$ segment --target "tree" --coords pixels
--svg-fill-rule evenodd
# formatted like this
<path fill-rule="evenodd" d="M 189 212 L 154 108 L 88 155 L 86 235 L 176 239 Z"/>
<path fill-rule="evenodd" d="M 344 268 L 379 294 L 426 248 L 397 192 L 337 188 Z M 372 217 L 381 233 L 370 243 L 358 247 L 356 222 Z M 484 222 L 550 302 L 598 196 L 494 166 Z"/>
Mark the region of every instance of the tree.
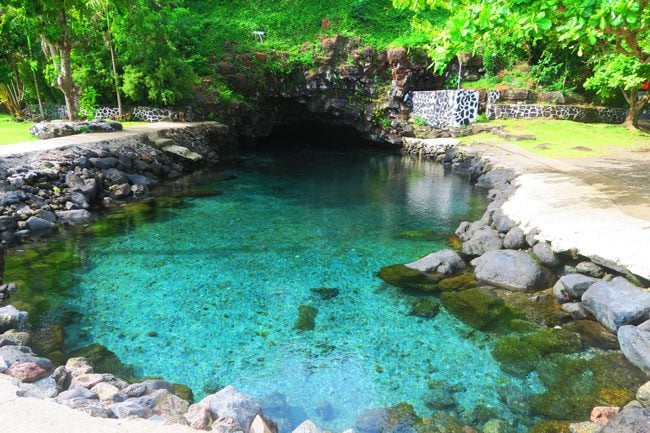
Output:
<path fill-rule="evenodd" d="M 466 51 L 477 52 L 506 40 L 516 40 L 521 45 L 541 42 L 547 45 L 572 49 L 579 57 L 587 53 L 596 59 L 596 76 L 598 71 L 615 70 L 622 71 L 621 65 L 637 64 L 637 67 L 626 67 L 625 71 L 633 76 L 617 74 L 618 79 L 592 79 L 589 84 L 602 94 L 606 92 L 603 87 L 616 88 L 622 91 L 630 106 L 627 124 L 634 127 L 638 126 L 638 115 L 647 103 L 647 99 L 636 100 L 638 89 L 634 84 L 648 79 L 646 64 L 650 63 L 650 11 L 648 7 L 648 0 L 419 0 L 393 0 L 395 7 L 416 9 L 435 8 L 447 11 L 450 16 L 445 26 L 434 27 L 425 22 L 418 25 L 432 37 L 430 50 L 434 62 L 438 68 L 444 68 L 457 53 Z"/>
<path fill-rule="evenodd" d="M 51 62 L 56 77 L 54 82 L 64 95 L 69 120 L 77 119 L 79 108 L 79 98 L 82 90 L 75 84 L 72 72 L 71 53 L 76 43 L 74 28 L 69 17 L 81 17 L 87 12 L 86 2 L 81 0 L 8 0 L 7 5 L 14 8 L 18 13 L 25 17 L 40 35 L 42 48 L 45 55 Z"/>

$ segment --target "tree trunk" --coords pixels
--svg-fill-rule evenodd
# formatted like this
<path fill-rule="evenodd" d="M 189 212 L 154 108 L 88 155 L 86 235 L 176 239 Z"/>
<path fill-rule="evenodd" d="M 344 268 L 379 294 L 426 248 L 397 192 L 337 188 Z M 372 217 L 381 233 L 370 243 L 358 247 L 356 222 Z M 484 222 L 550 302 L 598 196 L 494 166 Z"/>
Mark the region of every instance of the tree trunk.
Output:
<path fill-rule="evenodd" d="M 78 119 L 79 105 L 79 89 L 74 84 L 72 74 L 70 57 L 71 53 L 71 47 L 67 44 L 63 44 L 58 50 L 60 58 L 60 66 L 59 75 L 57 78 L 57 87 L 62 91 L 64 95 L 68 118 L 70 121 Z"/>
<path fill-rule="evenodd" d="M 628 113 L 624 123 L 629 129 L 639 129 L 639 117 L 650 100 L 650 92 L 646 92 L 643 97 L 639 98 L 639 92 L 637 88 L 635 88 L 629 91 L 623 91 L 624 96 L 629 105 Z"/>
<path fill-rule="evenodd" d="M 32 73 L 32 77 L 33 79 L 38 103 L 40 116 L 41 120 L 44 120 L 45 116 L 44 109 L 40 92 L 40 88 L 37 77 L 36 73 L 36 69 L 38 64 L 36 60 L 33 58 L 32 47 L 31 39 L 29 35 L 27 35 L 28 48 L 29 52 L 29 58 L 30 64 L 29 66 Z M 34 64 L 31 63 L 34 62 Z"/>
<path fill-rule="evenodd" d="M 121 96 L 119 88 L 119 83 L 116 63 L 114 51 L 110 32 L 110 28 L 107 34 L 107 40 L 111 58 L 113 74 L 113 78 L 115 89 L 117 101 L 118 109 L 118 115 L 122 116 L 123 113 Z"/>

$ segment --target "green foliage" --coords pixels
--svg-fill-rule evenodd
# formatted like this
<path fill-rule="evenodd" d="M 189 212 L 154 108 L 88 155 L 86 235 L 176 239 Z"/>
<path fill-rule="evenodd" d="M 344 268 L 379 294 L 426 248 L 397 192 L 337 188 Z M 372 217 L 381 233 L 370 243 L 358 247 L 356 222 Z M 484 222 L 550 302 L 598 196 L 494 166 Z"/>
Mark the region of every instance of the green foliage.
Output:
<path fill-rule="evenodd" d="M 598 95 L 607 98 L 619 89 L 628 90 L 638 88 L 646 81 L 650 78 L 650 63 L 641 63 L 637 59 L 619 54 L 610 54 L 596 59 L 594 66 L 594 75 L 585 81 L 585 87 L 596 91 Z"/>
<path fill-rule="evenodd" d="M 416 116 L 413 121 L 413 122 L 416 126 L 421 127 L 427 126 L 427 124 L 428 124 L 426 119 L 420 116 Z"/>
<path fill-rule="evenodd" d="M 80 98 L 80 116 L 85 117 L 92 120 L 95 116 L 96 109 L 97 93 L 93 86 L 87 86 L 84 90 Z"/>

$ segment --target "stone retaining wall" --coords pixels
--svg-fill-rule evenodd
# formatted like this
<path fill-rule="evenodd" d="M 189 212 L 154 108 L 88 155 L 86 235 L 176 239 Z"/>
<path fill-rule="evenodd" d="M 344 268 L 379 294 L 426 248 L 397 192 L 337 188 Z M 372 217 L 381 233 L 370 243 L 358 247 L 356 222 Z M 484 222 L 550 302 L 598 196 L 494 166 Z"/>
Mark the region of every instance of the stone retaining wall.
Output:
<path fill-rule="evenodd" d="M 549 105 L 527 104 L 490 104 L 487 108 L 486 112 L 488 119 L 503 119 L 507 118 L 524 119 L 534 119 L 539 118 L 569 120 L 590 123 L 600 123 L 619 124 L 624 122 L 627 115 L 627 109 L 619 108 L 600 108 L 584 107 L 569 105 Z"/>
<path fill-rule="evenodd" d="M 149 122 L 174 121 L 195 121 L 195 116 L 192 107 L 187 107 L 183 110 L 167 108 L 161 108 L 140 106 L 129 109 L 124 109 L 122 113 L 129 114 L 135 120 Z M 119 117 L 119 111 L 117 107 L 111 106 L 101 106 L 95 108 L 94 119 L 109 119 Z M 64 104 L 59 106 L 49 106 L 44 108 L 45 114 L 47 118 L 56 119 L 63 119 L 67 118 L 67 108 Z M 38 109 L 34 107 L 25 110 L 23 114 L 27 117 L 38 115 Z"/>

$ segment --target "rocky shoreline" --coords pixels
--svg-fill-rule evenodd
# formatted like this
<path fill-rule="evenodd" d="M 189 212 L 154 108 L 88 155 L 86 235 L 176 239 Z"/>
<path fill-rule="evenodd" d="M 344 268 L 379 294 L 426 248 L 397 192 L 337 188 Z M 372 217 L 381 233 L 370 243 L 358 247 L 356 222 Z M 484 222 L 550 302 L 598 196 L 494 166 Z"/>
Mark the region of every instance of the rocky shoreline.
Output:
<path fill-rule="evenodd" d="M 621 268 L 612 269 L 579 256 L 577 251 L 555 252 L 548 243 L 538 240 L 536 231 L 526 233 L 500 209 L 515 190 L 516 171 L 497 167 L 488 157 L 461 149 L 453 139 L 430 140 L 405 139 L 404 152 L 437 160 L 486 189 L 491 202 L 480 221 L 462 223 L 456 232 L 460 248 L 436 252 L 415 262 L 383 268 L 379 275 L 392 285 L 438 295 L 444 308 L 478 330 L 498 333 L 507 328 L 496 347 L 495 358 L 505 363 L 525 361 L 530 365 L 512 367 L 512 375 L 526 374 L 535 369 L 543 357 L 573 353 L 585 347 L 610 350 L 620 348 L 632 364 L 650 374 L 650 292 L 642 288 L 643 281 Z M 126 200 L 141 199 L 164 178 L 174 178 L 201 165 L 219 162 L 222 151 L 233 143 L 229 129 L 213 122 L 97 144 L 74 146 L 27 156 L 6 158 L 2 165 L 0 237 L 5 243 L 55 234 L 57 224 L 83 224 L 94 218 L 90 211 L 109 208 Z M 130 384 L 112 374 L 96 372 L 87 358 L 72 358 L 56 369 L 50 360 L 35 355 L 29 347 L 29 334 L 25 332 L 26 314 L 8 305 L 0 309 L 0 376 L 18 389 L 19 396 L 49 399 L 98 417 L 123 419 L 137 417 L 227 433 L 276 433 L 278 429 L 273 420 L 264 417 L 259 402 L 229 386 L 193 404 L 191 392 L 162 380 L 147 380 Z M 593 409 L 591 422 L 577 423 L 550 421 L 534 427 L 531 432 L 576 432 L 625 433 L 639 432 L 650 419 L 650 383 L 640 386 L 634 395 L 623 391 L 623 382 L 631 377 L 637 387 L 648 379 L 630 366 L 623 366 L 630 375 L 613 378 L 608 384 L 613 390 Z M 355 428 L 362 433 L 391 433 L 405 422 L 418 432 L 471 432 L 476 431 L 451 417 L 426 422 L 416 416 L 409 404 L 362 413 Z M 484 422 L 482 433 L 508 433 L 508 427 L 497 416 Z M 321 433 L 320 429 L 311 421 L 305 421 L 293 433 Z M 11 284 L 0 285 L 0 299 L 8 299 L 16 287 Z"/>
<path fill-rule="evenodd" d="M 470 149 L 464 149 L 455 139 L 434 139 L 428 140 L 404 138 L 403 153 L 436 160 L 462 175 L 466 175 L 479 186 L 487 189 L 491 202 L 481 220 L 461 223 L 456 232 L 461 244 L 458 252 L 447 250 L 434 253 L 404 267 L 418 272 L 425 282 L 435 281 L 435 291 L 440 293 L 442 304 L 461 319 L 477 327 L 476 317 L 469 317 L 453 303 L 452 291 L 468 289 L 453 280 L 471 268 L 476 279 L 475 290 L 488 290 L 483 294 L 495 294 L 498 290 L 514 293 L 526 293 L 530 304 L 546 302 L 550 298 L 567 316 L 551 329 L 567 329 L 574 323 L 586 320 L 602 326 L 618 344 L 603 349 L 620 349 L 629 362 L 650 376 L 650 294 L 644 280 L 620 265 L 596 258 L 597 263 L 580 255 L 578 250 L 555 252 L 551 245 L 540 238 L 536 229 L 526 232 L 501 209 L 516 190 L 515 181 L 519 173 L 511 168 L 505 168 L 490 157 Z M 649 431 L 650 425 L 650 409 L 645 401 L 650 382 L 646 382 L 637 391 L 636 400 L 626 401 L 624 407 L 594 407 L 589 422 L 567 424 L 568 431 L 579 433 L 585 432 L 620 433 Z M 478 298 L 465 297 L 462 309 L 470 308 L 473 314 L 480 313 L 475 309 Z M 385 279 L 393 284 L 404 286 L 403 276 L 394 274 Z M 565 431 L 541 428 L 534 431 Z M 414 275 L 410 274 L 410 287 L 413 288 Z M 514 360 L 523 358 L 521 353 Z"/>

